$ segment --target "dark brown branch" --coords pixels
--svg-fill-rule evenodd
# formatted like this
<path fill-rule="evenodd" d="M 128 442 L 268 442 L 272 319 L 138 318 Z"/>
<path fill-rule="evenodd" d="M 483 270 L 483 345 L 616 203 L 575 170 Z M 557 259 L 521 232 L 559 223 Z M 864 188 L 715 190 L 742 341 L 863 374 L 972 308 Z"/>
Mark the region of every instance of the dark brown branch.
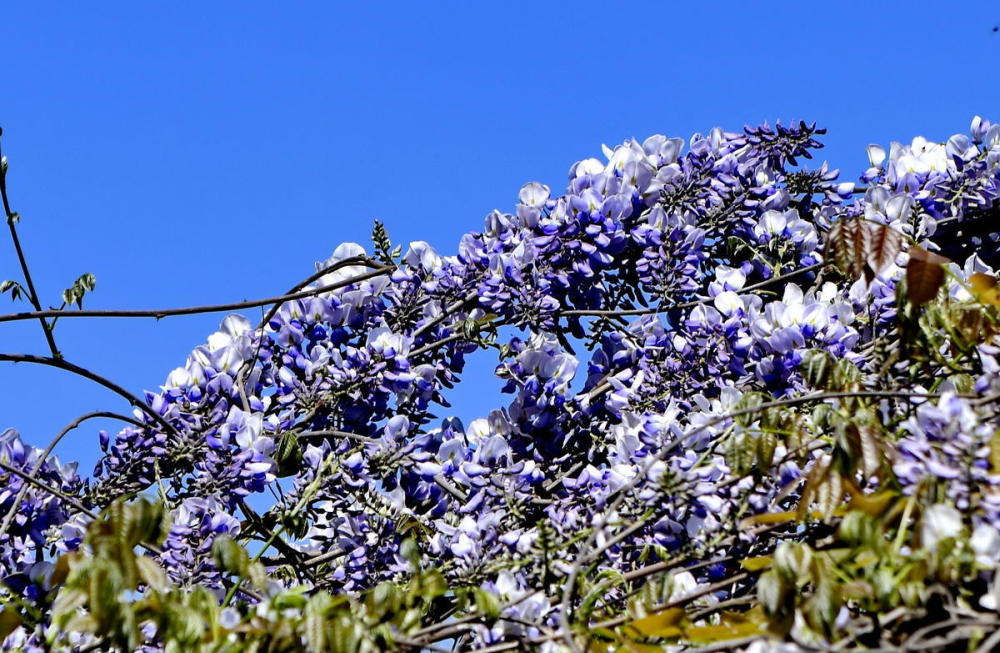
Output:
<path fill-rule="evenodd" d="M 607 512 L 613 512 L 618 509 L 627 494 L 645 479 L 652 466 L 688 441 L 691 437 L 713 427 L 741 416 L 753 414 L 772 408 L 787 407 L 831 399 L 852 398 L 940 398 L 942 393 L 917 393 L 902 391 L 854 391 L 850 392 L 822 392 L 777 400 L 730 412 L 701 424 L 661 449 L 647 462 L 631 481 L 619 487 L 607 497 Z M 616 535 L 607 539 L 601 547 L 587 551 L 596 541 L 597 531 L 591 534 L 571 568 L 562 594 L 560 616 L 562 630 L 569 633 L 569 608 L 576 590 L 577 579 L 583 567 L 594 562 L 606 551 L 640 527 L 644 522 L 640 519 Z M 575 645 L 568 634 L 563 639 L 574 649 Z"/>
<path fill-rule="evenodd" d="M 297 433 L 290 431 L 289 433 L 299 438 L 314 438 L 339 437 L 369 444 L 384 444 L 381 440 L 345 431 L 337 430 L 321 430 L 319 431 L 306 431 Z"/>
<path fill-rule="evenodd" d="M 384 265 L 362 256 L 344 259 L 317 271 L 308 277 L 294 285 L 283 297 L 276 300 L 261 321 L 259 328 L 263 328 L 278 311 L 285 302 L 294 300 L 293 296 L 310 284 L 328 274 L 345 267 L 360 266 L 371 267 L 383 274 L 395 270 L 394 266 Z M 377 274 L 366 273 L 323 287 L 329 290 L 336 289 L 337 284 L 349 285 L 357 281 L 361 281 L 381 275 Z"/>
<path fill-rule="evenodd" d="M 86 420 L 97 418 L 107 418 L 116 419 L 142 427 L 146 426 L 142 422 L 130 417 L 107 411 L 95 411 L 83 415 L 75 419 L 56 434 L 41 454 L 38 460 L 29 473 L 30 478 L 35 478 L 49 457 L 55 447 L 68 432 L 78 427 Z M 17 511 L 20 504 L 27 492 L 28 484 L 23 484 L 0 524 L 0 538 L 6 532 Z"/>
<path fill-rule="evenodd" d="M 431 351 L 441 346 L 460 340 L 467 339 L 464 333 L 456 333 L 436 341 L 414 350 L 409 353 L 409 357 L 415 357 Z"/>
<path fill-rule="evenodd" d="M 35 478 L 30 474 L 8 464 L 0 460 L 0 468 L 19 477 L 24 481 L 37 487 L 64 501 L 78 511 L 86 515 L 92 519 L 97 519 L 98 515 L 69 495 L 56 488 L 52 487 L 48 484 Z"/>
<path fill-rule="evenodd" d="M 468 293 L 463 297 L 442 310 L 440 314 L 413 332 L 411 336 L 415 339 L 424 333 L 431 330 L 446 319 L 451 315 L 457 312 L 471 302 L 477 299 L 478 295 L 478 289 Z"/>
<path fill-rule="evenodd" d="M 619 310 L 581 309 L 563 310 L 558 313 L 563 316 L 636 316 L 661 313 L 673 310 L 690 308 L 712 302 L 715 298 L 708 298 L 672 305 L 637 309 Z M 823 262 L 804 267 L 797 270 L 756 283 L 735 292 L 739 294 L 753 291 L 779 282 L 786 281 L 797 276 L 822 268 L 827 263 Z"/>
<path fill-rule="evenodd" d="M 0 315 L 0 322 L 5 322 L 54 317 L 62 319 L 73 317 L 78 318 L 106 317 L 119 318 L 151 318 L 158 319 L 173 316 L 229 311 L 283 303 L 320 294 L 339 289 L 358 282 L 384 275 L 394 268 L 382 267 L 371 271 L 336 283 L 274 297 L 221 304 L 162 309 L 140 310 L 105 309 L 72 311 L 52 309 Z"/>
<path fill-rule="evenodd" d="M 121 386 L 106 378 L 89 370 L 59 358 L 54 358 L 25 354 L 0 354 L 0 361 L 5 361 L 17 363 L 23 362 L 44 365 L 64 370 L 95 382 L 124 398 L 133 406 L 137 408 L 169 432 L 180 435 L 176 428 L 170 424 L 143 401 Z"/>
<path fill-rule="evenodd" d="M 752 574 L 744 571 L 712 584 L 707 585 L 681 597 L 650 609 L 650 612 L 658 612 L 669 609 L 683 606 L 691 601 L 724 588 L 748 578 Z M 621 615 L 592 625 L 593 629 L 610 628 L 624 624 L 633 617 L 626 615 Z"/>
<path fill-rule="evenodd" d="M 11 237 L 19 262 L 27 289 L 29 301 L 36 311 L 41 311 L 41 306 L 18 235 L 16 227 L 16 216 L 10 208 L 6 185 L 6 167 L 2 165 L 2 149 L 0 149 L 0 195 Z M 52 327 L 44 317 L 38 317 L 49 348 L 53 357 L 60 359 L 61 355 L 56 345 L 52 331 Z M 0 136 L 2 136 L 2 129 L 0 129 Z"/>

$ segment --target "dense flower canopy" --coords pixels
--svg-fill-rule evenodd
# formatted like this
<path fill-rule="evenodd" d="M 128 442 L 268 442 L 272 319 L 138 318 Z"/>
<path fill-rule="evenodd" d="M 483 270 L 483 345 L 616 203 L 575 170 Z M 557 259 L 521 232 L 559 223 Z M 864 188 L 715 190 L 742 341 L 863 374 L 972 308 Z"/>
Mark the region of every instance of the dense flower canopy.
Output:
<path fill-rule="evenodd" d="M 996 278 L 1000 177 L 1000 126 L 975 118 L 969 135 L 868 148 L 869 167 L 852 182 L 827 166 L 807 167 L 824 131 L 804 122 L 628 142 L 573 165 L 563 195 L 535 181 L 521 188 L 514 213 L 493 212 L 447 256 L 422 241 L 395 250 L 378 224 L 372 253 L 353 243 L 342 244 L 258 324 L 233 314 L 145 399 L 120 432 L 99 434 L 103 456 L 88 478 L 8 431 L 0 436 L 0 555 L 3 649 L 242 650 L 256 637 L 322 651 L 310 614 L 333 626 L 338 605 L 351 605 L 350 624 L 370 627 L 324 635 L 344 649 L 418 648 L 448 641 L 463 648 L 571 650 L 676 650 L 722 640 L 758 652 L 933 643 L 935 620 L 974 624 L 951 632 L 976 645 L 999 623 L 1000 451 L 996 405 L 1000 391 Z M 494 350 L 503 391 L 495 410 L 469 423 L 443 418 L 470 353 Z M 120 584 L 110 598 L 83 587 L 111 546 L 132 566 L 103 572 Z M 162 599 L 215 615 L 181 639 Z M 144 522 L 133 539 L 113 544 L 103 525 L 130 524 Z"/>

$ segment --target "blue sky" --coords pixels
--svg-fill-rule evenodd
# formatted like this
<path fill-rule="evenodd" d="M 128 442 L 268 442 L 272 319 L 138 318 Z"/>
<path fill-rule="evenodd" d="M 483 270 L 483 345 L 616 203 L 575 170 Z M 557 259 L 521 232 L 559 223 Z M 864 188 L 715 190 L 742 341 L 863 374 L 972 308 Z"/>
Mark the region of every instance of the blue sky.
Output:
<path fill-rule="evenodd" d="M 732 129 L 774 118 L 814 120 L 829 128 L 823 155 L 852 178 L 865 166 L 864 145 L 922 135 L 939 140 L 966 129 L 974 113 L 1000 120 L 1000 87 L 994 77 L 1000 54 L 1000 6 L 993 2 L 809 3 L 800 1 L 757 3 L 360 3 L 94 3 L 5 3 L 0 13 L 0 121 L 11 166 L 8 181 L 13 208 L 23 215 L 21 235 L 45 304 L 58 304 L 60 291 L 82 272 L 95 273 L 99 287 L 86 303 L 91 308 L 150 308 L 221 302 L 279 294 L 306 275 L 342 241 L 368 242 L 372 218 L 383 219 L 395 241 L 428 240 L 443 253 L 453 253 L 462 232 L 478 228 L 491 208 L 512 209 L 520 185 L 533 179 L 561 189 L 573 161 L 600 154 L 600 146 L 657 133 L 683 137 L 719 125 Z M 55 334 L 67 358 L 116 380 L 135 392 L 155 388 L 225 316 L 211 315 L 163 320 L 63 321 Z M 92 409 L 126 409 L 116 396 L 58 371 L 4 363 L 0 370 L 0 427 L 17 427 L 29 442 L 41 447 L 65 422 Z M 504 402 L 488 356 L 480 356 L 454 398 L 456 414 L 468 419 Z M 4 352 L 46 353 L 37 323 L 0 324 Z M 89 472 L 97 456 L 96 423 L 70 436 L 57 451 Z M 0 279 L 18 276 L 9 242 L 0 249 Z M 2 298 L 0 311 L 19 309 Z"/>

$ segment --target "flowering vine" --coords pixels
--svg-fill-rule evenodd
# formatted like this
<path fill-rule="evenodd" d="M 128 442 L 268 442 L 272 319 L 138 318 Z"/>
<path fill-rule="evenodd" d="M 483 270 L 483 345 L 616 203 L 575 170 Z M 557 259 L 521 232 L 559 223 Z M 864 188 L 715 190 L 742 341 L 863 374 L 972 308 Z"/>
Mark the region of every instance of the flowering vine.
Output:
<path fill-rule="evenodd" d="M 1000 548 L 1000 454 L 996 406 L 1000 393 L 996 219 L 1000 192 L 1000 126 L 976 117 L 967 136 L 867 148 L 869 166 L 854 183 L 826 165 L 807 167 L 825 131 L 805 122 L 628 142 L 573 165 L 561 196 L 537 181 L 521 187 L 513 213 L 493 212 L 447 256 L 423 241 L 396 248 L 378 223 L 372 251 L 345 243 L 284 296 L 226 306 L 150 311 L 92 311 L 81 308 L 94 277 L 79 277 L 60 309 L 43 311 L 28 275 L 2 288 L 35 309 L 0 319 L 40 321 L 51 355 L 0 354 L 0 360 L 51 365 L 103 384 L 134 405 L 119 431 L 99 433 L 102 457 L 89 477 L 7 431 L 0 438 L 0 557 L 2 650 L 254 650 L 263 644 L 310 650 L 432 649 L 442 642 L 486 650 L 674 650 L 719 645 L 751 651 L 878 647 L 995 646 Z M 55 318 L 153 317 L 269 305 L 260 324 L 234 313 L 155 390 L 139 397 L 63 359 L 56 346 Z M 464 376 L 466 357 L 482 348 L 495 352 L 502 391 L 496 410 L 470 422 L 437 417 Z M 12 236 L 17 221 L 1 188 Z"/>

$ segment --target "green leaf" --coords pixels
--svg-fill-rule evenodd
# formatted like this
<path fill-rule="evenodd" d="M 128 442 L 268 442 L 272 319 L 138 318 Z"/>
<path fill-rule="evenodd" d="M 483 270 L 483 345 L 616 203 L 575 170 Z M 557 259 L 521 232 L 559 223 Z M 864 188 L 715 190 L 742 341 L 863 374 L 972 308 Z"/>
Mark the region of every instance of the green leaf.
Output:
<path fill-rule="evenodd" d="M 996 306 L 1000 307 L 1000 288 L 996 277 L 982 273 L 974 273 L 969 278 L 969 284 L 973 296 L 980 302 L 987 305 Z"/>
<path fill-rule="evenodd" d="M 841 594 L 836 583 L 825 576 L 818 583 L 807 603 L 805 612 L 814 628 L 820 632 L 830 633 L 842 602 Z"/>
<path fill-rule="evenodd" d="M 418 578 L 421 594 L 424 600 L 430 600 L 444 595 L 448 593 L 449 589 L 447 582 L 443 574 L 437 570 L 422 571 Z"/>
<path fill-rule="evenodd" d="M 1000 473 L 1000 430 L 996 430 L 992 435 L 989 442 L 989 458 L 991 471 L 995 473 Z"/>
<path fill-rule="evenodd" d="M 156 561 L 146 556 L 137 556 L 136 563 L 140 578 L 144 584 L 157 591 L 164 591 L 168 588 L 169 584 L 166 576 L 162 569 Z"/>
<path fill-rule="evenodd" d="M 749 426 L 760 419 L 760 413 L 756 410 L 770 399 L 766 394 L 759 392 L 746 392 L 740 398 L 733 407 L 734 412 L 749 411 L 735 418 L 735 422 L 743 426 Z"/>
<path fill-rule="evenodd" d="M 825 521 L 829 521 L 835 511 L 839 506 L 842 500 L 844 491 L 843 479 L 840 474 L 834 471 L 827 476 L 824 481 L 818 484 L 815 489 L 815 500 L 818 510 Z"/>
<path fill-rule="evenodd" d="M 264 566 L 258 562 L 251 562 L 248 567 L 246 576 L 256 590 L 261 591 L 266 591 L 268 584 L 268 577 L 267 572 Z"/>
<path fill-rule="evenodd" d="M 756 451 L 756 442 L 754 437 L 744 433 L 732 435 L 725 457 L 734 474 L 740 476 L 748 473 L 753 467 Z"/>
<path fill-rule="evenodd" d="M 792 596 L 792 589 L 775 570 L 764 572 L 759 578 L 756 587 L 758 600 L 768 616 L 778 617 L 784 616 L 787 610 L 788 599 Z"/>
<path fill-rule="evenodd" d="M 873 423 L 864 423 L 857 426 L 861 469 L 867 479 L 877 472 L 881 466 L 883 457 L 883 446 L 879 434 L 879 430 Z"/>
<path fill-rule="evenodd" d="M 306 605 L 308 601 L 306 597 L 302 595 L 303 588 L 297 588 L 289 591 L 283 592 L 272 599 L 273 606 L 278 610 L 293 609 L 301 609 Z"/>
<path fill-rule="evenodd" d="M 306 648 L 311 653 L 321 653 L 328 650 L 326 625 L 328 620 L 328 614 L 333 605 L 330 596 L 323 591 L 310 598 L 305 608 L 302 626 L 302 633 Z"/>
<path fill-rule="evenodd" d="M 838 538 L 846 544 L 852 546 L 859 546 L 876 540 L 880 535 L 878 527 L 874 519 L 863 511 L 850 511 L 842 519 L 837 531 Z"/>
<path fill-rule="evenodd" d="M 772 513 L 763 513 L 751 516 L 746 518 L 741 522 L 741 526 L 747 526 L 757 524 L 781 524 L 799 519 L 799 514 L 795 511 L 783 511 Z"/>
<path fill-rule="evenodd" d="M 774 561 L 774 569 L 785 579 L 793 583 L 806 578 L 809 572 L 812 559 L 812 551 L 808 546 L 799 543 L 783 542 L 776 549 L 773 557 Z"/>
<path fill-rule="evenodd" d="M 773 561 L 773 556 L 757 556 L 746 558 L 740 562 L 741 567 L 748 571 L 754 572 L 765 569 L 771 566 Z M 794 513 L 790 516 L 794 517 Z"/>
<path fill-rule="evenodd" d="M 855 364 L 842 358 L 835 363 L 830 379 L 828 389 L 835 391 L 850 391 L 852 387 L 861 382 L 862 376 L 860 371 Z"/>
<path fill-rule="evenodd" d="M 776 435 L 770 431 L 764 431 L 756 438 L 756 450 L 758 465 L 763 469 L 767 469 L 772 465 L 778 442 Z"/>
<path fill-rule="evenodd" d="M 12 301 L 16 301 L 28 295 L 24 288 L 19 282 L 11 280 L 5 280 L 0 283 L 0 294 L 9 293 Z"/>
<path fill-rule="evenodd" d="M 496 620 L 500 616 L 501 610 L 501 604 L 498 595 L 491 591 L 476 587 L 472 590 L 477 611 L 483 615 L 487 621 L 491 622 Z"/>
<path fill-rule="evenodd" d="M 277 464 L 277 476 L 283 478 L 297 474 L 301 468 L 302 454 L 297 435 L 293 433 L 284 433 L 279 437 L 274 458 Z"/>
<path fill-rule="evenodd" d="M 803 358 L 803 373 L 805 381 L 811 386 L 817 388 L 826 388 L 836 360 L 828 352 L 820 350 L 811 350 L 806 352 Z"/>
<path fill-rule="evenodd" d="M 141 497 L 139 500 L 130 505 L 130 532 L 129 541 L 133 546 L 141 542 L 161 543 L 169 530 L 169 516 L 160 502 L 153 502 Z"/>
<path fill-rule="evenodd" d="M 230 536 L 224 534 L 216 537 L 212 547 L 212 553 L 218 567 L 223 570 L 242 578 L 246 577 L 250 563 L 250 558 L 248 552 Z"/>
<path fill-rule="evenodd" d="M 822 403 L 815 406 L 811 412 L 811 418 L 813 426 L 820 431 L 828 431 L 834 428 L 835 424 L 839 421 L 839 416 L 835 408 L 828 404 Z"/>
<path fill-rule="evenodd" d="M 421 556 L 419 548 L 416 542 L 411 538 L 403 542 L 400 547 L 400 556 L 405 560 L 415 567 L 419 565 Z"/>
<path fill-rule="evenodd" d="M 71 286 L 62 292 L 62 301 L 68 306 L 75 304 L 82 310 L 83 300 L 87 292 L 95 290 L 96 284 L 96 280 L 93 274 L 85 273 L 78 278 Z"/>
<path fill-rule="evenodd" d="M 168 626 L 166 634 L 166 638 L 183 646 L 182 650 L 191 650 L 203 638 L 206 624 L 201 613 L 176 601 L 171 601 L 164 604 Z"/>

